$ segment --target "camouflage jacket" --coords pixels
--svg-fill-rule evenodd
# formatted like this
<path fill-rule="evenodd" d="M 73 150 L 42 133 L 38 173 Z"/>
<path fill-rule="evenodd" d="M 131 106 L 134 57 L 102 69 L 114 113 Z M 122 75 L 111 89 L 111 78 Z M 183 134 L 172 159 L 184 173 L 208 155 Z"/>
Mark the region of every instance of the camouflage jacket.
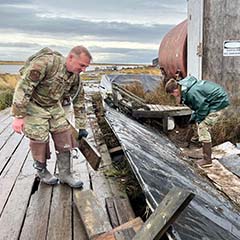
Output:
<path fill-rule="evenodd" d="M 79 128 L 85 128 L 86 118 L 84 100 L 84 93 L 82 85 L 80 81 L 80 75 L 68 72 L 66 68 L 65 59 L 59 52 L 53 52 L 50 48 L 45 48 L 32 57 L 27 61 L 22 69 L 20 69 L 21 78 L 16 87 L 13 100 L 12 109 L 12 115 L 18 118 L 22 118 L 27 115 L 27 106 L 30 100 L 31 101 L 44 108 L 59 104 L 66 98 L 74 97 L 73 104 L 76 127 Z M 83 115 L 85 120 L 83 122 Z"/>

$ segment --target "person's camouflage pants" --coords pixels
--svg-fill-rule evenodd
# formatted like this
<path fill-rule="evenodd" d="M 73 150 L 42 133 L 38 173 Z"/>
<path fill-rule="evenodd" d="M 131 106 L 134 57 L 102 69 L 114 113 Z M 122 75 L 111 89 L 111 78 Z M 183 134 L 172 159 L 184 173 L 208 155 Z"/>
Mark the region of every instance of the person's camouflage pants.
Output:
<path fill-rule="evenodd" d="M 34 103 L 30 102 L 27 109 L 27 114 L 28 114 L 24 119 L 24 134 L 30 139 L 42 142 L 48 142 L 49 138 L 49 133 L 62 131 L 71 127 L 66 119 L 66 116 L 64 110 L 61 106 L 60 104 L 50 107 L 44 107 L 44 108 L 39 106 Z"/>
<path fill-rule="evenodd" d="M 223 113 L 223 110 L 221 110 L 219 111 L 210 113 L 201 123 L 197 124 L 199 140 L 201 142 L 208 143 L 212 142 L 211 134 L 210 134 L 209 130 L 216 124 L 220 117 Z"/>

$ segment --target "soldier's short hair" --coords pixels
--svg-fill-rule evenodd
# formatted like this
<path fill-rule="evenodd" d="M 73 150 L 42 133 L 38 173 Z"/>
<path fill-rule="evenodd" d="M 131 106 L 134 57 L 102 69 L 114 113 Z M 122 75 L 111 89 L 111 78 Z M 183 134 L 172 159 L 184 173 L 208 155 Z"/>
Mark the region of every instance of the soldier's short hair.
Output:
<path fill-rule="evenodd" d="M 76 55 L 77 56 L 78 56 L 82 53 L 83 53 L 87 56 L 88 56 L 91 61 L 92 59 L 92 57 L 90 53 L 87 48 L 81 45 L 77 46 L 76 46 L 71 49 L 70 54 L 72 53 Z"/>
<path fill-rule="evenodd" d="M 178 89 L 178 84 L 176 80 L 172 78 L 166 83 L 165 87 L 165 91 L 169 94 L 173 93 L 175 89 Z"/>

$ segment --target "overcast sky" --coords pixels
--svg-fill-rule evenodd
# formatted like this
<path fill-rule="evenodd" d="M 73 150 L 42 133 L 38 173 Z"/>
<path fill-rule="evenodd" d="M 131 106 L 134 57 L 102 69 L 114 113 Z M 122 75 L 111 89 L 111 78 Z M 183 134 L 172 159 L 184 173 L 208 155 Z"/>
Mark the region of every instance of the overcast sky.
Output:
<path fill-rule="evenodd" d="M 30 55 L 46 46 L 59 51 L 65 55 L 68 53 L 69 49 L 76 45 L 85 45 L 92 53 L 94 62 L 129 63 L 150 63 L 153 58 L 157 57 L 159 45 L 163 37 L 172 27 L 185 19 L 187 15 L 187 0 L 108 0 L 102 1 L 98 0 L 43 0 L 39 1 L 31 0 L 22 0 L 4 1 L 0 0 L 0 60 L 24 60 Z"/>

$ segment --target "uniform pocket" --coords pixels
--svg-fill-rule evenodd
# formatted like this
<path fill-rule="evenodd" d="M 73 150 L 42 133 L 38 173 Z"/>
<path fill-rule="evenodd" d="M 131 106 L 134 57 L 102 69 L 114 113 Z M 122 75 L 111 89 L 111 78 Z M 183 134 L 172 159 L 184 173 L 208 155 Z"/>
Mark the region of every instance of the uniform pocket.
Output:
<path fill-rule="evenodd" d="M 49 94 L 50 92 L 50 97 L 52 97 L 54 99 L 59 100 L 59 98 L 63 96 L 64 91 L 64 87 L 65 83 L 64 84 L 64 79 L 60 77 L 55 78 L 57 79 L 53 79 L 52 84 L 51 83 Z"/>

